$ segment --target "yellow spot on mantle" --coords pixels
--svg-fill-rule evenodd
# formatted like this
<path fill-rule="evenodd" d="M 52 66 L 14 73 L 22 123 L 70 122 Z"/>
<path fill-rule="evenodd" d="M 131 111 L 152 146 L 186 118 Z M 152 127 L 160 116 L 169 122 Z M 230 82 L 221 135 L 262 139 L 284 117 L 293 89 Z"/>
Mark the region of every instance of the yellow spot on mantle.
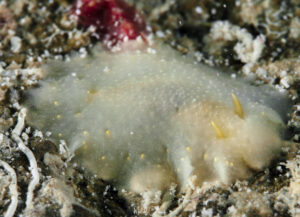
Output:
<path fill-rule="evenodd" d="M 54 105 L 57 106 L 59 105 L 58 101 L 54 101 Z"/>
<path fill-rule="evenodd" d="M 84 130 L 86 131 L 83 131 L 83 133 L 86 137 L 88 135 L 88 131 Z"/>
<path fill-rule="evenodd" d="M 111 134 L 110 130 L 106 129 L 105 131 L 105 135 L 109 137 L 111 136 Z"/>
<path fill-rule="evenodd" d="M 208 157 L 208 154 L 205 153 L 203 156 L 203 158 L 205 161 Z"/>
<path fill-rule="evenodd" d="M 101 156 L 101 160 L 105 160 L 107 158 L 105 156 Z"/>
<path fill-rule="evenodd" d="M 61 115 L 59 114 L 57 114 L 56 117 L 57 119 L 61 119 Z"/>
<path fill-rule="evenodd" d="M 60 133 L 58 133 L 58 137 L 62 137 L 62 134 Z"/>
<path fill-rule="evenodd" d="M 75 115 L 76 117 L 80 117 L 81 116 L 81 112 L 77 112 Z"/>
<path fill-rule="evenodd" d="M 186 148 L 186 152 L 187 150 L 188 152 L 192 150 L 191 149 L 188 145 Z"/>
<path fill-rule="evenodd" d="M 145 154 L 143 152 L 140 156 L 141 159 L 144 159 L 145 158 Z"/>
<path fill-rule="evenodd" d="M 131 159 L 128 155 L 126 158 L 127 161 L 130 161 Z"/>
<path fill-rule="evenodd" d="M 182 161 L 184 161 L 184 157 L 183 157 L 179 159 Z"/>

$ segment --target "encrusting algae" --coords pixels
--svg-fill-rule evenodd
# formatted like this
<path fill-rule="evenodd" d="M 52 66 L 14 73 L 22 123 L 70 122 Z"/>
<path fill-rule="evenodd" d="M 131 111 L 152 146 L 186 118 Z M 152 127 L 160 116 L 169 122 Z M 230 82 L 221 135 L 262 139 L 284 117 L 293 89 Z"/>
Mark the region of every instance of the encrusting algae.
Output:
<path fill-rule="evenodd" d="M 273 91 L 257 88 L 238 80 L 225 77 L 220 70 L 195 63 L 192 58 L 184 57 L 169 47 L 154 41 L 153 45 L 146 45 L 141 40 L 123 42 L 119 52 L 111 52 L 98 46 L 93 49 L 92 54 L 84 58 L 74 57 L 69 61 L 51 61 L 43 67 L 46 79 L 40 82 L 40 86 L 28 91 L 26 104 L 29 112 L 28 120 L 31 125 L 45 131 L 51 131 L 53 140 L 65 140 L 75 155 L 75 159 L 103 179 L 113 181 L 118 186 L 136 192 L 165 190 L 174 182 L 184 189 L 192 176 L 196 177 L 193 183 L 199 186 L 204 182 L 213 182 L 230 183 L 234 180 L 249 177 L 252 173 L 265 167 L 280 153 L 282 144 L 281 133 L 283 122 L 279 114 L 286 99 Z"/>

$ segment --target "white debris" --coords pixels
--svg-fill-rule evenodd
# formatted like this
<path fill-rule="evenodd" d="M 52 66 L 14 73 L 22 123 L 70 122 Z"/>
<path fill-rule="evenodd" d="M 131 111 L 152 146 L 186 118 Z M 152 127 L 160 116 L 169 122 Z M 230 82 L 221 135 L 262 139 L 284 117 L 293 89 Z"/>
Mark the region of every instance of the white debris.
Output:
<path fill-rule="evenodd" d="M 64 140 L 60 140 L 59 147 L 59 151 L 60 155 L 67 159 L 67 162 L 71 160 L 74 156 L 74 154 L 68 147 L 65 141 Z"/>
<path fill-rule="evenodd" d="M 201 61 L 203 58 L 203 53 L 197 51 L 197 52 L 194 53 L 194 58 L 195 56 L 196 61 L 201 62 Z"/>
<path fill-rule="evenodd" d="M 289 88 L 290 86 L 289 81 L 289 77 L 287 76 L 285 77 L 284 77 L 280 80 L 280 84 L 285 88 Z"/>
<path fill-rule="evenodd" d="M 21 49 L 22 45 L 22 42 L 21 38 L 20 38 L 17 36 L 13 36 L 10 38 L 11 48 L 12 52 L 17 53 L 19 53 Z"/>
<path fill-rule="evenodd" d="M 156 36 L 159 38 L 166 38 L 166 36 L 164 32 L 162 31 L 156 31 Z"/>
<path fill-rule="evenodd" d="M 293 17 L 290 24 L 290 28 L 289 37 L 294 39 L 298 39 L 300 35 L 300 19 L 298 17 L 294 17 L 294 19 Z"/>
<path fill-rule="evenodd" d="M 256 70 L 256 74 L 260 77 L 265 79 L 266 77 L 267 79 L 267 71 L 264 69 L 260 67 Z"/>
<path fill-rule="evenodd" d="M 148 18 L 150 21 L 157 20 L 158 20 L 161 15 L 162 14 L 170 10 L 171 6 L 177 1 L 173 0 L 166 0 L 164 4 L 159 7 L 156 8 L 151 11 L 151 13 Z"/>
<path fill-rule="evenodd" d="M 211 208 L 207 209 L 203 208 L 201 212 L 201 216 L 206 217 L 213 217 L 213 209 Z"/>
<path fill-rule="evenodd" d="M 253 39 L 253 36 L 245 29 L 238 26 L 234 25 L 227 21 L 218 21 L 213 24 L 209 34 L 208 39 L 211 40 L 211 44 L 214 41 L 238 41 L 233 50 L 237 53 L 238 57 L 242 62 L 247 63 L 251 63 L 256 62 L 261 56 L 263 50 L 265 46 L 265 35 L 260 35 Z"/>
<path fill-rule="evenodd" d="M 33 192 L 35 188 L 39 182 L 39 174 L 37 164 L 37 162 L 34 155 L 30 149 L 25 145 L 23 141 L 20 137 L 21 134 L 25 124 L 26 110 L 25 108 L 22 108 L 19 112 L 17 125 L 15 127 L 12 132 L 12 139 L 18 144 L 18 148 L 25 154 L 29 161 L 30 166 L 29 169 L 32 175 L 32 179 L 28 186 L 26 202 L 26 207 L 24 212 L 26 216 L 27 209 L 28 210 L 29 210 L 33 208 L 33 202 L 32 204 L 33 198 Z"/>
<path fill-rule="evenodd" d="M 142 201 L 142 205 L 143 209 L 147 212 L 148 208 L 149 210 L 150 205 L 155 204 L 159 204 L 161 200 L 162 192 L 160 191 L 155 192 L 151 191 L 146 191 L 142 193 L 141 194 L 143 199 Z"/>
<path fill-rule="evenodd" d="M 7 172 L 11 178 L 11 181 L 9 187 L 11 197 L 11 201 L 9 206 L 8 207 L 4 216 L 5 217 L 13 217 L 15 213 L 18 203 L 18 199 L 17 182 L 17 177 L 15 171 L 10 165 L 5 162 L 1 160 L 0 161 L 0 166 L 4 168 Z"/>
<path fill-rule="evenodd" d="M 192 188 L 194 187 L 189 185 L 186 190 L 186 195 L 183 196 L 183 199 L 176 208 L 166 215 L 165 216 L 163 211 L 165 211 L 169 208 L 170 204 L 171 201 L 165 201 L 158 210 L 154 213 L 153 212 L 153 217 L 163 217 L 161 216 L 168 217 L 174 217 L 179 216 L 179 215 L 187 206 L 191 201 L 191 196 L 193 192 Z M 173 188 L 173 191 L 175 191 L 175 188 Z M 175 187 L 177 186 L 172 186 Z M 172 189 L 171 190 L 172 192 Z"/>
<path fill-rule="evenodd" d="M 198 5 L 195 9 L 195 12 L 199 14 L 202 14 L 203 13 L 203 9 L 199 6 Z"/>
<path fill-rule="evenodd" d="M 21 79 L 24 85 L 29 86 L 31 86 L 37 84 L 38 80 L 40 80 L 44 76 L 43 72 L 41 68 L 27 68 L 29 69 L 24 69 L 16 70 L 17 74 L 20 75 L 21 75 Z"/>
<path fill-rule="evenodd" d="M 79 49 L 79 52 L 81 58 L 82 58 L 86 57 L 88 53 L 87 52 L 86 48 L 82 47 Z"/>
<path fill-rule="evenodd" d="M 41 137 L 39 138 L 43 139 L 43 133 L 41 131 L 37 130 L 35 130 L 33 134 L 34 137 Z"/>
<path fill-rule="evenodd" d="M 73 192 L 71 188 L 69 187 L 64 183 L 54 178 L 52 178 L 48 181 L 44 182 L 44 183 L 40 191 L 41 196 L 46 198 L 50 198 L 54 201 L 59 204 L 61 208 L 60 211 L 60 215 L 63 217 L 69 217 L 73 211 L 72 207 L 72 203 L 75 201 L 73 196 Z"/>
<path fill-rule="evenodd" d="M 300 212 L 299 206 L 300 196 L 300 163 L 299 165 L 300 156 L 297 156 L 295 160 L 289 161 L 287 163 L 287 167 L 290 169 L 292 176 L 289 187 L 289 192 L 291 197 L 291 201 L 289 204 L 292 216 L 299 216 Z"/>

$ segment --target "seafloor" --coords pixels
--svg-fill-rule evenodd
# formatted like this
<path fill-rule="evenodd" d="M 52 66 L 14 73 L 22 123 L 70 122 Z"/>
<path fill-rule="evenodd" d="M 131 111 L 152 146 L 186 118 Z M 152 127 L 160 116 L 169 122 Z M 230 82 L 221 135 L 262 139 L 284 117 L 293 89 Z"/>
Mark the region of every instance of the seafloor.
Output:
<path fill-rule="evenodd" d="M 176 194 L 169 209 L 172 216 L 300 216 L 300 103 L 299 99 L 300 89 L 300 2 L 296 0 L 176 0 L 132 0 L 128 3 L 134 4 L 144 15 L 156 36 L 184 54 L 189 53 L 195 56 L 196 60 L 206 64 L 219 66 L 250 78 L 259 84 L 269 84 L 278 91 L 288 94 L 292 103 L 286 122 L 288 132 L 285 138 L 288 142 L 280 158 L 275 160 L 270 167 L 256 174 L 248 180 L 238 181 L 230 186 L 211 186 L 194 193 L 191 201 L 177 213 L 172 212 L 182 205 L 184 195 Z M 146 198 L 139 195 L 129 195 L 122 197 L 112 185 L 92 176 L 88 176 L 83 168 L 68 161 L 69 157 L 67 148 L 62 144 L 55 144 L 47 139 L 47 134 L 22 123 L 22 96 L 25 90 L 37 84 L 40 77 L 39 66 L 49 58 L 64 59 L 73 51 L 85 54 L 97 41 L 92 30 L 87 30 L 77 27 L 69 12 L 73 0 L 1 0 L 0 5 L 0 171 L 0 216 L 45 216 L 49 217 L 68 216 L 150 216 L 160 202 L 150 201 L 145 202 Z"/>

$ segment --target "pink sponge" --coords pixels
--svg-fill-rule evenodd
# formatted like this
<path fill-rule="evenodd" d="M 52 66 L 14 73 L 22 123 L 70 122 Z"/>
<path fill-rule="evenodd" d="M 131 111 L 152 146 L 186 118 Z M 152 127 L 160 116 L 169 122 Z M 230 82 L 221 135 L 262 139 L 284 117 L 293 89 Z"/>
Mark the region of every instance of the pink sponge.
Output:
<path fill-rule="evenodd" d="M 100 40 L 104 42 L 107 47 L 111 47 L 119 42 L 136 39 L 138 36 L 142 36 L 146 34 L 146 25 L 144 20 L 142 16 L 136 11 L 134 7 L 129 5 L 121 0 L 77 0 L 74 5 L 72 12 L 74 14 L 78 17 L 78 23 L 84 27 L 92 26 L 96 27 L 96 32 L 99 34 Z"/>

